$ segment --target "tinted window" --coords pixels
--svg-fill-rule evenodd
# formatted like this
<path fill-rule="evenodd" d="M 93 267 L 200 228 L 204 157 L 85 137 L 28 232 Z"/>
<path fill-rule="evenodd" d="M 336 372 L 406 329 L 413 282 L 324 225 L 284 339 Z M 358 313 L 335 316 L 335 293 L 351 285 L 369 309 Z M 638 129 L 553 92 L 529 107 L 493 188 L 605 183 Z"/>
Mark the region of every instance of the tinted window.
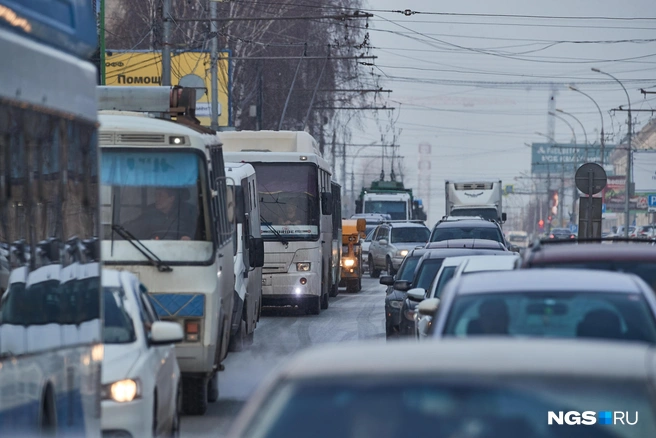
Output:
<path fill-rule="evenodd" d="M 433 242 L 458 239 L 470 239 L 493 240 L 501 243 L 505 243 L 503 237 L 497 228 L 485 227 L 453 227 L 439 227 L 434 230 L 430 240 Z"/>
<path fill-rule="evenodd" d="M 407 228 L 392 228 L 391 235 L 391 243 L 414 243 L 421 242 L 419 243 L 427 242 L 430 234 L 430 232 L 427 228 L 413 227 Z"/>
<path fill-rule="evenodd" d="M 257 417 L 248 427 L 243 436 L 266 438 L 301 437 L 326 438 L 405 438 L 409 437 L 464 438 L 641 438 L 652 436 L 656 426 L 655 411 L 648 386 L 641 381 L 631 380 L 624 382 L 595 380 L 588 378 L 523 378 L 493 379 L 420 376 L 411 377 L 391 375 L 380 379 L 371 378 L 315 380 L 306 380 L 280 384 L 265 401 Z M 632 423 L 638 410 L 640 419 L 636 425 L 548 426 L 546 414 L 550 411 L 603 411 L 619 405 L 622 411 L 629 411 Z"/>
<path fill-rule="evenodd" d="M 456 298 L 450 311 L 444 333 L 448 335 L 463 336 L 491 335 L 527 336 L 567 338 L 598 338 L 620 340 L 643 341 L 656 344 L 656 327 L 653 316 L 644 298 L 638 294 L 614 293 L 501 293 L 492 294 L 462 295 Z"/>
<path fill-rule="evenodd" d="M 656 291 L 656 262 L 623 262 L 593 261 L 582 263 L 553 263 L 542 265 L 537 265 L 534 267 L 543 268 L 555 267 L 560 268 L 585 269 L 592 269 L 608 271 L 615 271 L 636 274 Z"/>
<path fill-rule="evenodd" d="M 132 319 L 125 307 L 126 297 L 122 288 L 112 287 L 105 287 L 103 290 L 104 302 L 103 300 L 104 322 L 104 327 L 103 331 L 104 343 L 112 344 L 130 343 L 136 341 L 136 337 Z"/>
<path fill-rule="evenodd" d="M 396 280 L 412 281 L 414 277 L 414 272 L 419 261 L 421 257 L 417 256 L 411 257 L 406 257 L 403 262 L 400 268 L 395 277 Z"/>
<path fill-rule="evenodd" d="M 441 293 L 446 284 L 452 279 L 458 266 L 449 266 L 444 268 L 438 280 L 434 294 L 432 298 L 441 298 Z"/>
<path fill-rule="evenodd" d="M 416 276 L 416 279 L 414 287 L 418 288 L 422 288 L 428 290 L 437 273 L 442 265 L 443 259 L 427 259 L 422 263 Z"/>

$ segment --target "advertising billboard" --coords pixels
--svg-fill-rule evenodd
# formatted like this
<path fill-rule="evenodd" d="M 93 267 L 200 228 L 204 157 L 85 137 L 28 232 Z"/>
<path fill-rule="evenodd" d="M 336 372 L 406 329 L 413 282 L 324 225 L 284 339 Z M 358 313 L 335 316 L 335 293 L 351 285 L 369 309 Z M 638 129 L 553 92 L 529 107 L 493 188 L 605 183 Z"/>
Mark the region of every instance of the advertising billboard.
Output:
<path fill-rule="evenodd" d="M 133 51 L 129 52 L 108 50 L 106 57 L 106 86 L 161 86 L 161 52 L 155 52 Z M 212 84 L 210 78 L 210 52 L 190 51 L 191 52 L 172 53 L 171 66 L 171 84 L 196 88 L 197 99 L 196 110 L 196 115 L 203 126 L 210 126 L 210 101 Z M 230 115 L 231 107 L 229 98 L 230 82 L 230 72 L 229 51 L 220 51 L 218 62 L 218 86 L 219 114 L 218 125 L 224 127 L 230 126 Z"/>
<path fill-rule="evenodd" d="M 605 202 L 607 212 L 625 212 L 625 176 L 608 176 L 607 185 L 604 192 L 604 204 Z M 629 200 L 630 210 L 636 212 L 647 211 L 649 207 L 649 200 L 650 192 L 636 189 Z"/>
<path fill-rule="evenodd" d="M 532 152 L 531 169 L 532 174 L 554 174 L 559 173 L 563 170 L 566 172 L 572 172 L 582 164 L 586 162 L 596 162 L 600 161 L 601 151 L 599 144 L 588 145 L 582 144 L 577 144 L 531 143 Z M 610 157 L 616 146 L 606 144 L 604 150 L 604 162 L 609 163 Z"/>
<path fill-rule="evenodd" d="M 633 154 L 633 180 L 635 184 L 635 189 L 636 193 L 656 193 L 656 151 L 635 151 Z"/>

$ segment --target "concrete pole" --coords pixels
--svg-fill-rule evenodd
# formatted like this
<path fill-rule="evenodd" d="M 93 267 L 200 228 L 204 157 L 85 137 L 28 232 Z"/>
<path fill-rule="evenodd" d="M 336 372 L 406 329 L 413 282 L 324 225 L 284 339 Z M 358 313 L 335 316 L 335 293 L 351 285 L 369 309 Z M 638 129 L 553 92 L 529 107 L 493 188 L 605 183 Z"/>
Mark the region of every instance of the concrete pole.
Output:
<path fill-rule="evenodd" d="M 162 78 L 161 82 L 162 86 L 171 86 L 171 18 L 172 0 L 163 0 L 162 8 L 163 22 L 162 49 Z"/>
<path fill-rule="evenodd" d="M 218 105 L 218 22 L 214 19 L 218 18 L 218 5 L 216 1 L 210 1 L 210 16 L 213 20 L 211 22 L 211 30 L 212 36 L 210 50 L 211 63 L 210 67 L 211 85 L 211 122 L 210 127 L 214 130 L 218 130 L 218 118 L 219 114 Z"/>

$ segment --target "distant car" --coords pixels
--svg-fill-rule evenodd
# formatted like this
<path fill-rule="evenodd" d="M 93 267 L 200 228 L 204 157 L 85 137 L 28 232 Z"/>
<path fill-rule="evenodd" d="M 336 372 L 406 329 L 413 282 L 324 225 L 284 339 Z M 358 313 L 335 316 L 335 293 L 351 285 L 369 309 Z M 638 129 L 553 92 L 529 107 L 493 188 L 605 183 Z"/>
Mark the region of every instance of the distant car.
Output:
<path fill-rule="evenodd" d="M 641 278 L 656 291 L 656 250 L 651 242 L 643 242 L 639 241 L 635 243 L 623 242 L 616 242 L 611 245 L 599 243 L 569 243 L 559 242 L 547 243 L 543 242 L 530 248 L 524 253 L 521 263 L 521 268 L 553 268 L 576 269 L 593 269 L 633 273 Z"/>
<path fill-rule="evenodd" d="M 303 351 L 278 370 L 248 401 L 232 424 L 227 436 L 234 438 L 257 437 L 367 438 L 446 437 L 480 438 L 648 438 L 656 429 L 656 382 L 656 351 L 646 345 L 564 340 L 511 340 L 497 339 L 454 339 L 437 342 L 381 344 L 377 343 L 325 346 Z M 595 413 L 619 410 L 631 424 L 605 425 Z M 572 426 L 564 422 L 579 420 L 582 412 L 593 412 L 591 424 Z"/>
<path fill-rule="evenodd" d="M 372 278 L 378 278 L 382 270 L 387 271 L 388 275 L 393 275 L 400 266 L 404 258 L 409 251 L 417 247 L 423 247 L 427 243 L 430 231 L 423 223 L 407 222 L 384 222 L 376 228 L 373 236 L 368 255 L 369 273 Z"/>
<path fill-rule="evenodd" d="M 631 233 L 629 237 L 639 239 L 648 239 L 652 240 L 656 239 L 656 225 L 648 225 L 646 226 L 639 226 Z"/>
<path fill-rule="evenodd" d="M 183 340 L 183 330 L 179 323 L 160 321 L 152 306 L 146 290 L 130 272 L 105 269 L 102 274 L 104 323 L 104 356 L 102 365 L 101 422 L 103 436 L 122 437 L 178 436 L 180 426 L 181 390 L 180 372 L 173 344 Z"/>
<path fill-rule="evenodd" d="M 512 245 L 516 245 L 520 249 L 526 249 L 529 244 L 529 237 L 527 232 L 523 231 L 509 231 L 507 234 L 507 241 Z"/>
<path fill-rule="evenodd" d="M 439 242 L 441 241 L 469 239 L 478 240 L 488 240 L 495 241 L 503 245 L 504 247 L 509 248 L 509 244 L 506 240 L 498 223 L 494 221 L 480 218 L 466 217 L 446 217 L 436 223 L 432 231 L 429 242 Z"/>
<path fill-rule="evenodd" d="M 422 300 L 418 307 L 417 322 L 416 327 L 417 331 L 416 335 L 421 339 L 425 338 L 432 323 L 433 315 L 439 304 L 444 289 L 451 279 L 455 281 L 464 275 L 468 275 L 476 273 L 512 270 L 518 267 L 520 258 L 517 254 L 506 252 L 473 256 L 455 257 L 450 257 L 445 259 L 430 288 L 425 294 L 425 301 Z M 411 295 L 411 290 L 407 293 Z"/>
<path fill-rule="evenodd" d="M 502 336 L 576 338 L 590 338 L 629 342 L 643 342 L 656 345 L 656 298 L 647 284 L 636 275 L 587 270 L 559 269 L 543 269 L 485 273 L 461 277 L 456 281 L 451 281 L 444 290 L 432 329 L 434 337 Z"/>
<path fill-rule="evenodd" d="M 560 240 L 575 239 L 576 235 L 568 228 L 553 228 L 550 233 L 548 237 L 550 239 Z"/>

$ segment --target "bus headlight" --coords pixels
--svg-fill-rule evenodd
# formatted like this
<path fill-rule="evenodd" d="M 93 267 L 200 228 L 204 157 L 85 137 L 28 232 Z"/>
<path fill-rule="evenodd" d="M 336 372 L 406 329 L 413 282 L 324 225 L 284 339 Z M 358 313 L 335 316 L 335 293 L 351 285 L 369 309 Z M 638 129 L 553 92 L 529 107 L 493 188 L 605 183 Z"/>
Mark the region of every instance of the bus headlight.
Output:
<path fill-rule="evenodd" d="M 401 250 L 397 252 L 397 255 L 403 257 L 404 257 L 408 254 L 408 250 Z"/>
<path fill-rule="evenodd" d="M 311 267 L 311 263 L 309 262 L 299 262 L 297 263 L 296 264 L 296 270 L 298 271 L 305 272 L 310 271 Z"/>
<path fill-rule="evenodd" d="M 345 267 L 349 268 L 354 266 L 355 264 L 355 259 L 344 259 L 343 261 L 344 267 Z"/>
<path fill-rule="evenodd" d="M 112 400 L 119 403 L 130 402 L 141 395 L 140 383 L 138 379 L 126 379 L 102 386 L 102 398 L 106 400 Z"/>

